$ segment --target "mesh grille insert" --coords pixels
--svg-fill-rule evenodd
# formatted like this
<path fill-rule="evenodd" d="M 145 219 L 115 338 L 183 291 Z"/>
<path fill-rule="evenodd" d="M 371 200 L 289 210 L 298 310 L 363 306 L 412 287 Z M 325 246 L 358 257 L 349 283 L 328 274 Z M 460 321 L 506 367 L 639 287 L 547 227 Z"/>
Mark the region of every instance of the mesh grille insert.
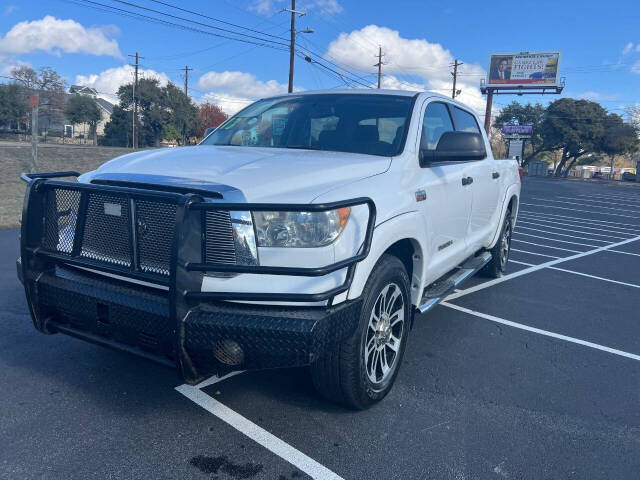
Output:
<path fill-rule="evenodd" d="M 49 250 L 70 254 L 72 250 L 78 210 L 80 199 L 80 192 L 75 190 L 59 189 L 52 189 L 47 192 L 46 205 L 46 211 L 44 231 L 44 247 Z"/>
<path fill-rule="evenodd" d="M 82 245 L 81 256 L 113 264 L 124 266 L 131 266 L 131 260 L 129 226 L 130 220 L 129 203 L 127 198 L 118 196 L 90 192 Z"/>
<path fill-rule="evenodd" d="M 140 267 L 143 271 L 165 275 L 169 275 L 169 271 L 177 205 L 160 202 L 143 200 L 136 200 L 136 222 L 139 259 Z"/>

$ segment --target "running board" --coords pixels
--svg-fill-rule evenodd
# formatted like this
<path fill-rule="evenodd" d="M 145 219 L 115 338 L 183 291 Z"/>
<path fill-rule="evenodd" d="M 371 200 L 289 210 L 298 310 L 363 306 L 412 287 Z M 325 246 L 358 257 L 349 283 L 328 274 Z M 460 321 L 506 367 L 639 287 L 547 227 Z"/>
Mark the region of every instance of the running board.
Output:
<path fill-rule="evenodd" d="M 475 274 L 491 261 L 492 256 L 490 252 L 484 252 L 479 255 L 470 258 L 454 270 L 449 275 L 438 280 L 425 288 L 420 304 L 417 309 L 422 313 L 424 313 L 431 309 L 443 300 L 464 282 Z"/>

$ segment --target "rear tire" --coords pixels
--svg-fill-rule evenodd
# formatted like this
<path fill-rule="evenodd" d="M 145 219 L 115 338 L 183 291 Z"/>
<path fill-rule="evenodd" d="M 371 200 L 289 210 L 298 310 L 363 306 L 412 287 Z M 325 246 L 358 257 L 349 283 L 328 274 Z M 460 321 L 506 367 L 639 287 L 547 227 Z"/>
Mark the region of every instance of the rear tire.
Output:
<path fill-rule="evenodd" d="M 323 356 L 311 365 L 311 373 L 314 385 L 319 393 L 328 399 L 354 409 L 364 409 L 383 399 L 391 389 L 399 370 L 402 361 L 411 320 L 412 308 L 410 297 L 409 277 L 403 264 L 396 256 L 384 254 L 374 268 L 366 284 L 362 295 L 363 301 L 356 330 L 350 337 L 337 344 L 328 346 Z"/>
<path fill-rule="evenodd" d="M 508 262 L 510 251 L 513 226 L 513 219 L 511 213 L 511 207 L 506 212 L 499 239 L 491 250 L 492 258 L 490 262 L 479 272 L 484 276 L 492 278 L 498 278 L 503 276 Z"/>

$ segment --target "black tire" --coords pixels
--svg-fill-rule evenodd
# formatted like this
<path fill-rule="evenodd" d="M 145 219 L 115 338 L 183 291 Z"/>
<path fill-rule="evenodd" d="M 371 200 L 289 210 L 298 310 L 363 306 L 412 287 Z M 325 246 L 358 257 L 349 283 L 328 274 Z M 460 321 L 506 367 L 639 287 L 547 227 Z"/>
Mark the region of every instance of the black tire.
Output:
<path fill-rule="evenodd" d="M 354 409 L 364 409 L 383 399 L 391 389 L 402 362 L 413 310 L 411 303 L 409 277 L 403 264 L 396 256 L 384 254 L 374 268 L 366 284 L 362 295 L 363 301 L 357 328 L 352 336 L 337 344 L 328 346 L 324 354 L 311 365 L 311 373 L 314 385 L 319 393 L 328 399 Z M 377 380 L 380 372 L 380 380 L 376 382 L 372 380 L 371 375 Z M 402 310 L 402 322 L 398 319 Z M 389 368 L 385 372 L 384 365 Z M 398 292 L 398 296 L 391 299 Z"/>
<path fill-rule="evenodd" d="M 498 241 L 497 241 L 495 246 L 491 249 L 492 259 L 480 272 L 483 276 L 493 278 L 498 278 L 503 276 L 508 262 L 510 252 L 513 227 L 513 219 L 511 213 L 511 209 L 509 208 L 506 213 Z"/>

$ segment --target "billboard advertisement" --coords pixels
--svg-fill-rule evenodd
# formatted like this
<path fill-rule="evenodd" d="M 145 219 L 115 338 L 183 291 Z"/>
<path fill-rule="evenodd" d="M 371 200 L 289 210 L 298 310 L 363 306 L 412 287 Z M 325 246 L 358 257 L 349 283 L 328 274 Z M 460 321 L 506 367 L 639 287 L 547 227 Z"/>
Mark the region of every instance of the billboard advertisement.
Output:
<path fill-rule="evenodd" d="M 513 135 L 530 136 L 532 135 L 533 127 L 532 125 L 503 125 L 503 133 L 507 135 Z"/>
<path fill-rule="evenodd" d="M 492 86 L 525 87 L 557 86 L 560 57 L 560 52 L 522 52 L 520 53 L 494 54 L 490 56 L 489 74 L 486 84 Z"/>

